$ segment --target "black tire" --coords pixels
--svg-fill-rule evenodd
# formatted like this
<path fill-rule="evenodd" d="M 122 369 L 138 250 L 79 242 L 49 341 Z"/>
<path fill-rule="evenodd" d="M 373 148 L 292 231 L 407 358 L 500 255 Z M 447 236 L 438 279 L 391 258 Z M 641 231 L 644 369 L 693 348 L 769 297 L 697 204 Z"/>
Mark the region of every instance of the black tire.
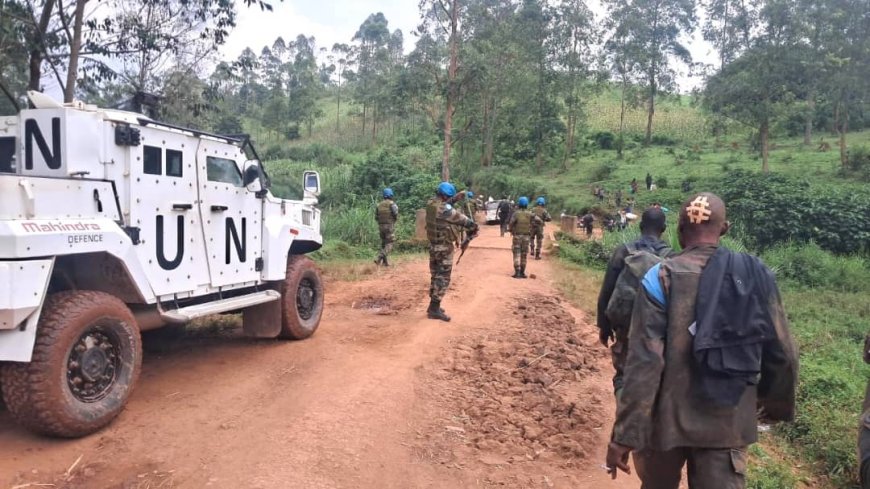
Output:
<path fill-rule="evenodd" d="M 25 427 L 38 433 L 61 437 L 80 437 L 94 432 L 110 423 L 123 409 L 139 377 L 142 355 L 140 335 L 133 315 L 123 302 L 107 293 L 92 291 L 65 291 L 50 295 L 45 302 L 39 324 L 32 358 L 29 363 L 5 363 L 0 374 L 4 399 L 12 415 Z"/>
<path fill-rule="evenodd" d="M 323 310 L 324 293 L 321 275 L 319 270 L 311 259 L 305 256 L 294 255 L 289 257 L 284 281 L 280 283 L 279 290 L 282 295 L 282 310 L 281 314 L 282 322 L 281 332 L 278 337 L 289 339 L 299 340 L 307 338 L 313 335 L 319 325 Z"/>

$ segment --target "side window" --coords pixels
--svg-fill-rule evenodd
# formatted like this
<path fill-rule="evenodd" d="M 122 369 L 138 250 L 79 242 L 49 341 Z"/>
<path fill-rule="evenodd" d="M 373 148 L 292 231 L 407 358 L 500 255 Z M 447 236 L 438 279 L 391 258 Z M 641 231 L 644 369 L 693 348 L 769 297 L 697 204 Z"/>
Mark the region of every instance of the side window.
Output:
<path fill-rule="evenodd" d="M 0 137 L 0 173 L 13 173 L 15 170 L 15 161 L 16 139 L 13 137 Z"/>
<path fill-rule="evenodd" d="M 228 183 L 241 188 L 243 184 L 242 176 L 240 171 L 234 160 L 216 157 L 207 157 L 207 177 L 209 181 Z"/>
<path fill-rule="evenodd" d="M 143 170 L 145 174 L 156 175 L 162 175 L 162 149 L 157 147 L 148 146 L 144 146 L 143 153 Z"/>
<path fill-rule="evenodd" d="M 183 153 L 177 150 L 167 149 L 166 152 L 166 175 L 174 177 L 182 177 L 183 173 Z"/>

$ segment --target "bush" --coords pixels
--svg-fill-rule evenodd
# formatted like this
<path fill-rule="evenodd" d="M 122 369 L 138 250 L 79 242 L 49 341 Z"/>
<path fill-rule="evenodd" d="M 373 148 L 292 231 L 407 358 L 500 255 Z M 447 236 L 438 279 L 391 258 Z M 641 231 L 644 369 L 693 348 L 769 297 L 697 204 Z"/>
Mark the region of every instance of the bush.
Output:
<path fill-rule="evenodd" d="M 766 175 L 740 171 L 736 171 L 724 177 L 719 184 L 720 194 L 727 204 L 729 216 L 736 226 L 757 248 L 766 249 L 788 241 L 803 242 L 814 241 L 824 249 L 838 253 L 867 253 L 870 240 L 870 196 L 837 187 L 817 184 L 811 185 L 806 181 L 775 174 Z"/>
<path fill-rule="evenodd" d="M 653 135 L 650 141 L 652 145 L 663 146 L 675 146 L 678 142 L 677 140 L 668 136 L 662 135 Z"/>
<path fill-rule="evenodd" d="M 599 148 L 605 150 L 609 150 L 616 149 L 617 138 L 612 132 L 608 131 L 601 131 L 590 135 L 591 138 Z"/>
<path fill-rule="evenodd" d="M 845 176 L 856 178 L 862 181 L 870 182 L 870 148 L 863 146 L 859 146 L 853 148 L 850 152 L 847 165 L 845 171 L 840 171 Z"/>
<path fill-rule="evenodd" d="M 655 180 L 655 184 L 657 188 L 658 189 L 664 189 L 668 188 L 668 182 L 667 178 L 662 176 L 663 177 L 659 177 Z"/>
<path fill-rule="evenodd" d="M 789 243 L 772 248 L 763 253 L 762 257 L 767 265 L 774 270 L 779 278 L 791 281 L 797 288 L 822 288 L 843 291 L 861 291 L 870 292 L 870 283 L 865 279 L 870 269 L 866 260 L 857 256 L 838 256 L 824 250 L 815 243 L 811 242 L 805 244 Z"/>

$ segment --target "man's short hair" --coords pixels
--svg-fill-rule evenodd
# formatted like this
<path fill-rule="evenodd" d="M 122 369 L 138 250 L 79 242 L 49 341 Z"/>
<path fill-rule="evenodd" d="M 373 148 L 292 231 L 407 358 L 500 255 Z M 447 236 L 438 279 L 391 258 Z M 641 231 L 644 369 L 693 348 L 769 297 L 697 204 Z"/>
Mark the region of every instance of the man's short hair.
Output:
<path fill-rule="evenodd" d="M 666 227 L 666 218 L 664 212 L 659 208 L 651 207 L 643 212 L 640 225 L 641 230 L 644 231 L 663 232 Z"/>

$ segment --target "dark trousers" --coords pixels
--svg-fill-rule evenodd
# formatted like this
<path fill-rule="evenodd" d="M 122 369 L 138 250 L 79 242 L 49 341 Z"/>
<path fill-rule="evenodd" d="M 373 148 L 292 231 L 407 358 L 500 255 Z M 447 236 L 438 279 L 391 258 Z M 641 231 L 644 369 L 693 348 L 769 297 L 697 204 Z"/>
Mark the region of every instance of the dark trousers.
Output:
<path fill-rule="evenodd" d="M 745 447 L 737 449 L 711 449 L 686 447 L 663 451 L 644 450 L 633 454 L 635 468 L 642 483 L 641 489 L 679 489 L 682 467 L 687 464 L 688 485 L 690 489 L 744 489 L 747 454 Z"/>
<path fill-rule="evenodd" d="M 504 220 L 500 220 L 500 232 L 502 237 L 504 236 L 507 230 L 508 224 L 508 222 L 505 218 Z"/>

